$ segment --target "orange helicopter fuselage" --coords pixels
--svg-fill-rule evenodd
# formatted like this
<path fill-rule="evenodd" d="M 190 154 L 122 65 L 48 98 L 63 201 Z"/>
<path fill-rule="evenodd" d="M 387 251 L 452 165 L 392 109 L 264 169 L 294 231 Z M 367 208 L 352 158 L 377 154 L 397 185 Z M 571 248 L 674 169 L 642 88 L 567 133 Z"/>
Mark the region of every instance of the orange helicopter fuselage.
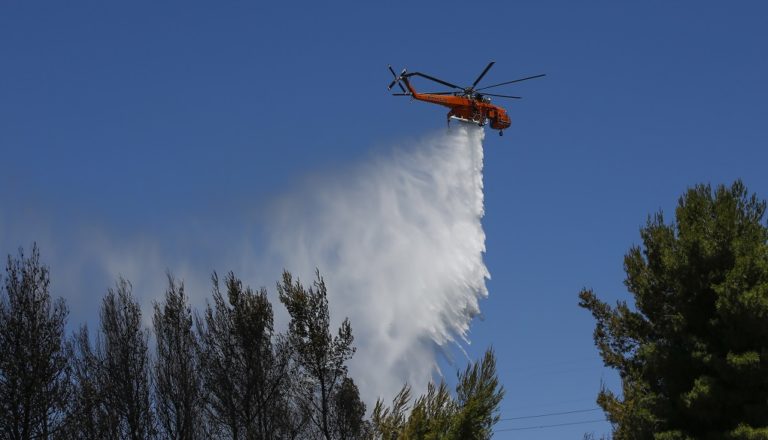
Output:
<path fill-rule="evenodd" d="M 453 117 L 483 125 L 489 120 L 491 128 L 498 130 L 503 130 L 511 126 L 511 121 L 505 109 L 484 100 L 471 99 L 463 96 L 445 95 L 441 95 L 425 93 L 419 93 L 413 88 L 408 80 L 404 77 L 404 81 L 413 99 L 445 106 L 451 109 L 447 115 L 449 119 Z"/>

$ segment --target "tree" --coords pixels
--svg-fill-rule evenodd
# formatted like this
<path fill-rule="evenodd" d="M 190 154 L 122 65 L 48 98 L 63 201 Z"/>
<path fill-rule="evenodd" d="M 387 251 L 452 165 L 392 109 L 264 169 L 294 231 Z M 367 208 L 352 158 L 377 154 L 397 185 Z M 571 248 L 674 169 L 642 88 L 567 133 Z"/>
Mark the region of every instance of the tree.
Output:
<path fill-rule="evenodd" d="M 294 428 L 288 400 L 291 377 L 289 373 L 290 356 L 286 346 L 278 341 L 274 344 L 273 313 L 265 288 L 255 293 L 250 287 L 245 287 L 230 271 L 225 280 L 227 295 L 226 301 L 221 291 L 218 276 L 213 274 L 213 305 L 208 304 L 203 321 L 199 320 L 198 325 L 201 342 L 201 367 L 205 392 L 207 399 L 207 414 L 215 437 L 223 435 L 234 440 L 253 439 L 290 438 Z"/>
<path fill-rule="evenodd" d="M 361 400 L 359 394 L 359 390 L 352 379 L 348 377 L 344 377 L 338 391 L 334 394 L 331 410 L 331 419 L 335 420 L 333 432 L 334 438 L 340 440 L 354 440 L 363 438 L 367 434 L 368 426 L 365 422 L 365 416 L 366 406 Z"/>
<path fill-rule="evenodd" d="M 148 332 L 142 329 L 142 320 L 139 304 L 133 299 L 131 283 L 120 277 L 114 289 L 110 288 L 103 301 L 101 312 L 101 327 L 102 333 L 97 340 L 97 349 L 99 389 L 105 413 L 103 422 L 108 426 L 107 438 L 138 440 L 150 438 L 155 434 L 153 415 L 150 404 L 150 377 L 148 353 Z"/>
<path fill-rule="evenodd" d="M 73 392 L 70 400 L 65 431 L 65 438 L 78 439 L 94 439 L 109 438 L 112 421 L 105 403 L 105 394 L 102 389 L 103 380 L 100 360 L 92 347 L 87 326 L 83 325 L 73 336 L 72 341 L 73 352 L 70 360 Z"/>
<path fill-rule="evenodd" d="M 482 360 L 467 367 L 463 373 L 459 375 L 456 390 L 456 404 L 458 411 L 452 426 L 452 430 L 456 439 L 471 440 L 491 439 L 493 433 L 492 428 L 499 420 L 498 408 L 503 398 L 504 391 L 499 383 L 496 368 L 495 356 L 491 348 L 485 352 Z"/>
<path fill-rule="evenodd" d="M 18 258 L 8 257 L 0 304 L 0 438 L 18 440 L 36 438 L 48 439 L 62 429 L 69 393 L 68 346 L 64 338 L 64 331 L 68 310 L 63 299 L 52 300 L 49 290 L 50 278 L 48 267 L 41 264 L 38 246 L 33 245 L 31 256 L 26 258 L 20 248 Z"/>
<path fill-rule="evenodd" d="M 738 180 L 729 188 L 721 185 L 713 192 L 710 186 L 700 185 L 688 190 L 678 203 L 675 223 L 666 224 L 662 212 L 653 216 L 641 230 L 642 247 L 633 246 L 625 256 L 626 285 L 634 300 L 633 307 L 622 301 L 612 308 L 587 288 L 580 293 L 580 306 L 590 311 L 596 320 L 595 342 L 606 365 L 617 370 L 622 381 L 622 396 L 604 388 L 598 395 L 598 402 L 614 426 L 614 439 L 747 439 L 768 438 L 768 228 L 762 223 L 767 203 L 750 194 Z"/>
<path fill-rule="evenodd" d="M 69 403 L 65 438 L 88 439 L 119 439 L 134 440 L 152 438 L 156 433 L 150 398 L 150 376 L 148 352 L 148 331 L 142 329 L 142 315 L 138 304 L 133 298 L 131 285 L 127 280 L 119 278 L 114 289 L 110 289 L 102 301 L 100 331 L 93 346 L 86 326 L 82 326 L 73 336 L 71 344 L 73 349 L 70 361 L 73 392 Z"/>
<path fill-rule="evenodd" d="M 192 314 L 184 288 L 184 284 L 176 282 L 170 274 L 163 304 L 154 304 L 153 324 L 156 338 L 156 355 L 154 365 L 154 376 L 156 411 L 158 422 L 164 438 L 186 440 L 202 438 L 201 410 L 203 402 L 199 369 L 197 336 L 194 332 Z"/>
<path fill-rule="evenodd" d="M 504 395 L 503 387 L 499 385 L 493 350 L 488 349 L 480 362 L 475 362 L 459 373 L 455 397 L 451 396 L 445 383 L 441 381 L 439 385 L 430 382 L 426 393 L 416 399 L 409 414 L 408 411 L 411 400 L 411 391 L 408 385 L 404 386 L 394 399 L 391 407 L 386 407 L 381 401 L 377 401 L 372 417 L 373 438 L 383 440 L 397 439 L 410 440 L 487 440 L 493 436 L 493 427 L 499 420 L 499 407 Z"/>
<path fill-rule="evenodd" d="M 296 365 L 297 385 L 295 392 L 300 406 L 307 409 L 312 428 L 317 431 L 311 435 L 329 440 L 337 438 L 356 438 L 363 434 L 358 429 L 365 429 L 362 417 L 366 409 L 359 397 L 357 388 L 349 377 L 346 362 L 354 355 L 353 336 L 349 319 L 344 320 L 334 336 L 330 332 L 330 317 L 326 286 L 318 271 L 317 278 L 312 287 L 305 289 L 297 279 L 294 283 L 291 273 L 284 272 L 282 283 L 277 286 L 280 299 L 287 309 L 290 316 L 288 338 Z M 343 399 L 346 409 L 339 410 L 339 399 Z"/>
<path fill-rule="evenodd" d="M 378 440 L 394 440 L 402 438 L 406 439 L 410 437 L 405 434 L 406 424 L 412 425 L 408 412 L 411 399 L 411 385 L 405 384 L 398 394 L 394 397 L 391 407 L 387 407 L 380 399 L 376 401 L 372 416 L 372 423 L 373 439 Z M 419 429 L 426 423 L 423 410 L 414 409 L 411 414 L 417 425 L 417 430 L 411 429 L 410 435 L 414 437 L 423 436 L 426 434 L 424 429 Z M 434 384 L 430 382 L 428 395 L 431 394 L 434 388 Z M 452 408 L 445 411 L 452 415 Z M 445 384 L 441 381 L 441 390 Z M 413 431 L 417 431 L 415 436 Z M 428 432 L 429 428 L 425 430 Z"/>

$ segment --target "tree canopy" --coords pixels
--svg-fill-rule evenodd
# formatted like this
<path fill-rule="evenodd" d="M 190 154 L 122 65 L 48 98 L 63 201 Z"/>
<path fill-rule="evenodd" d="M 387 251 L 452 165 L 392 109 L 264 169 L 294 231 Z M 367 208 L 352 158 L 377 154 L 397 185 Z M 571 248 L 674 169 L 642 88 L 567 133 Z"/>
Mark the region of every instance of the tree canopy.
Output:
<path fill-rule="evenodd" d="M 679 199 L 674 222 L 666 223 L 662 212 L 652 215 L 641 230 L 642 246 L 632 246 L 624 258 L 625 284 L 633 300 L 632 305 L 620 300 L 614 308 L 601 300 L 588 288 L 580 292 L 580 306 L 590 311 L 596 320 L 594 339 L 605 364 L 617 370 L 623 383 L 620 394 L 604 388 L 598 396 L 598 402 L 614 426 L 614 439 L 768 439 L 768 229 L 764 222 L 766 202 L 749 193 L 742 182 L 738 181 L 729 187 L 702 185 L 691 188 Z"/>
<path fill-rule="evenodd" d="M 492 438 L 492 428 L 499 420 L 499 407 L 504 395 L 504 391 L 498 380 L 494 350 L 488 349 L 481 360 L 466 367 L 463 372 L 458 373 L 455 396 L 451 395 L 444 381 L 438 384 L 430 383 L 425 394 L 414 399 L 411 396 L 411 388 L 406 384 L 388 407 L 379 400 L 374 409 L 372 419 L 374 431 L 374 439 L 387 440 L 391 439 L 414 440 L 484 440 Z"/>
<path fill-rule="evenodd" d="M 33 246 L 30 257 L 25 257 L 21 249 L 17 258 L 8 257 L 5 276 L 0 287 L 0 438 L 9 439 L 47 438 L 57 433 L 64 427 L 65 410 L 69 396 L 69 369 L 67 363 L 69 347 L 65 341 L 64 328 L 69 310 L 62 299 L 52 300 L 49 292 L 50 274 L 48 267 L 42 264 L 37 246 Z"/>
<path fill-rule="evenodd" d="M 454 397 L 444 385 L 432 386 L 409 407 L 410 388 L 406 386 L 392 410 L 379 403 L 371 420 L 367 416 L 366 406 L 346 365 L 355 353 L 351 321 L 345 318 L 333 329 L 327 287 L 319 272 L 311 285 L 306 287 L 286 271 L 277 287 L 277 295 L 289 314 L 288 328 L 282 333 L 274 329 L 273 304 L 266 289 L 252 290 L 230 271 L 221 282 L 215 272 L 212 277 L 213 296 L 201 315 L 193 311 L 183 283 L 168 273 L 168 285 L 161 300 L 154 303 L 150 329 L 145 324 L 130 281 L 121 278 L 105 293 L 100 310 L 100 325 L 93 338 L 85 325 L 68 338 L 65 334 L 67 309 L 63 299 L 52 300 L 48 267 L 42 264 L 36 245 L 29 256 L 9 257 L 0 293 L 0 438 L 18 440 L 47 439 L 179 439 L 217 438 L 239 440 L 301 439 L 314 440 L 433 439 L 489 439 L 503 393 L 496 375 L 493 352 L 461 373 Z"/>

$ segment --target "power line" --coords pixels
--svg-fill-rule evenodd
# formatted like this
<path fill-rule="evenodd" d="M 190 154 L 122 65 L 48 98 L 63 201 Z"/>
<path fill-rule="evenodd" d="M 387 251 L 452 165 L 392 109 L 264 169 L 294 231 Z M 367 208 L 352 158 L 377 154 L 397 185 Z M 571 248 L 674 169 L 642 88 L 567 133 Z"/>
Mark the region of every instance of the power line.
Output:
<path fill-rule="evenodd" d="M 576 425 L 594 423 L 608 421 L 608 419 L 599 419 L 583 421 L 566 423 L 554 424 L 534 426 L 515 428 L 496 429 L 494 432 L 516 431 L 540 429 L 565 426 Z"/>
<path fill-rule="evenodd" d="M 572 414 L 581 413 L 591 412 L 600 410 L 602 408 L 592 408 L 590 409 L 583 409 L 567 411 L 560 412 L 556 412 L 540 414 L 524 416 L 503 418 L 499 419 L 501 421 L 518 420 L 525 419 L 538 418 L 552 416 Z"/>

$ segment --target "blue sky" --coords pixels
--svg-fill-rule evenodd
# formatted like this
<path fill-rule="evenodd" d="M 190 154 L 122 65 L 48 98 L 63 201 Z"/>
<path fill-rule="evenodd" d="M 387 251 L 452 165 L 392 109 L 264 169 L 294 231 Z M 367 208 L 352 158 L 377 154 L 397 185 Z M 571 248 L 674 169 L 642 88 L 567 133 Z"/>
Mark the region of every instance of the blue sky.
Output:
<path fill-rule="evenodd" d="M 6 254 L 37 239 L 57 276 L 57 263 L 76 258 L 84 240 L 141 242 L 144 237 L 161 240 L 157 264 L 175 271 L 173 256 L 180 254 L 227 270 L 226 248 L 235 247 L 272 197 L 310 174 L 354 164 L 404 139 L 443 129 L 445 110 L 387 95 L 388 65 L 427 72 L 452 82 L 469 84 L 490 59 L 497 62 L 485 80 L 492 83 L 543 72 L 547 77 L 502 89 L 525 99 L 506 104 L 514 125 L 500 138 L 489 130 L 485 144 L 486 232 L 490 298 L 483 303 L 484 319 L 473 324 L 470 356 L 494 345 L 507 394 L 502 418 L 595 408 L 594 396 L 602 381 L 615 386 L 615 376 L 602 367 L 591 340 L 593 320 L 576 306 L 578 290 L 587 285 L 609 300 L 628 298 L 623 286 L 622 255 L 639 240 L 638 230 L 649 214 L 663 208 L 670 218 L 678 196 L 696 182 L 729 183 L 738 177 L 763 198 L 768 197 L 767 173 L 768 59 L 765 55 L 768 9 L 764 2 L 479 2 L 325 2 L 137 3 L 7 2 L 0 6 L 0 250 Z M 109 280 L 99 279 L 94 262 L 85 258 L 74 273 L 58 273 L 59 277 L 92 290 L 74 297 L 72 321 L 89 321 Z M 499 439 L 580 438 L 585 431 L 608 432 L 604 423 L 497 433 Z M 501 422 L 498 429 L 598 420 L 600 412 Z M 272 285 L 269 279 L 250 282 Z"/>

